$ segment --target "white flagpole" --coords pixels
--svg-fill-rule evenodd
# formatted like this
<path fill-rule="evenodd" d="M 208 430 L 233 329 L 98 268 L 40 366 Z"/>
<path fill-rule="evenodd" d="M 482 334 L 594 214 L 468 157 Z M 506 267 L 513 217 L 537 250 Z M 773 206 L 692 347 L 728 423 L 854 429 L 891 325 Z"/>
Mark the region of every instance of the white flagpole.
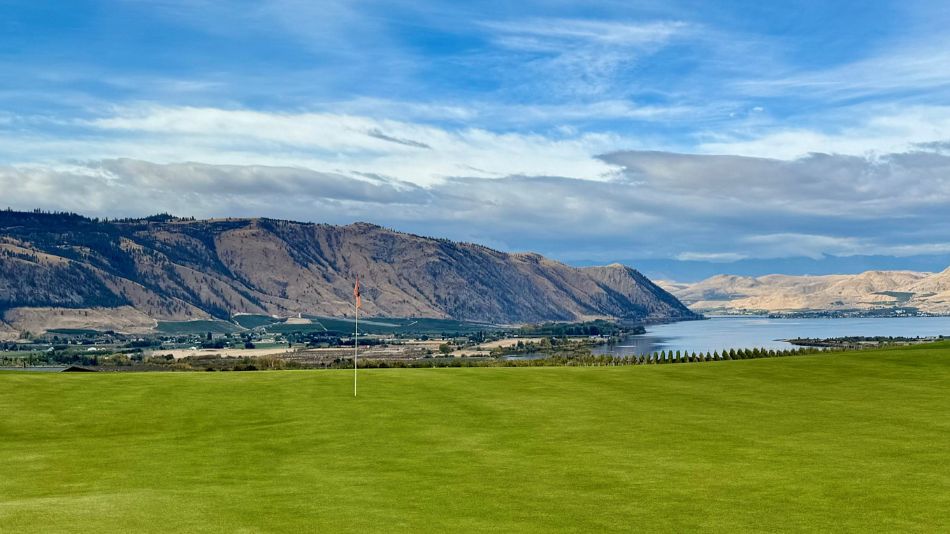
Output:
<path fill-rule="evenodd" d="M 357 395 L 357 368 L 358 346 L 358 327 L 359 307 L 357 304 L 355 307 L 356 312 L 355 317 L 355 324 L 354 347 L 354 397 L 358 396 Z"/>

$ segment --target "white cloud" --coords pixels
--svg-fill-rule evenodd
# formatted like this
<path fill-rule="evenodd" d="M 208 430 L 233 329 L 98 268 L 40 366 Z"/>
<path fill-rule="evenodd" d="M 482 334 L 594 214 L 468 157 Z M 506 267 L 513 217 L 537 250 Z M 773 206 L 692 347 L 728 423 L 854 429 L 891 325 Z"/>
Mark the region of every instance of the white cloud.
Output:
<path fill-rule="evenodd" d="M 486 101 L 469 101 L 464 105 L 448 103 L 399 101 L 379 99 L 358 98 L 353 100 L 334 102 L 321 106 L 340 114 L 370 117 L 384 117 L 403 122 L 454 124 L 496 131 L 514 128 L 530 131 L 539 129 L 543 131 L 551 130 L 576 136 L 579 130 L 572 124 L 602 121 L 619 121 L 648 124 L 655 123 L 685 122 L 724 113 L 726 109 L 713 105 L 699 106 L 683 104 L 660 105 L 654 104 L 640 104 L 629 99 L 607 98 L 581 102 L 520 104 Z"/>
<path fill-rule="evenodd" d="M 950 106 L 935 105 L 899 106 L 874 105 L 835 112 L 831 118 L 843 125 L 824 130 L 815 128 L 776 128 L 772 125 L 741 134 L 730 132 L 710 132 L 701 136 L 706 139 L 697 146 L 697 151 L 709 154 L 731 154 L 748 156 L 786 159 L 797 158 L 814 152 L 856 155 L 903 152 L 914 149 L 919 144 L 950 139 Z"/>
<path fill-rule="evenodd" d="M 704 212 L 723 210 L 741 210 L 748 214 L 768 211 L 839 218 L 872 219 L 888 214 L 908 214 L 910 209 L 950 203 L 950 156 L 933 153 L 916 152 L 865 157 L 859 156 L 813 154 L 798 159 L 786 160 L 732 156 L 691 155 L 660 152 L 624 151 L 601 156 L 605 161 L 622 167 L 624 176 L 633 183 L 639 183 L 661 192 L 672 201 L 690 199 L 693 209 Z"/>
<path fill-rule="evenodd" d="M 356 176 L 366 173 L 384 175 L 422 185 L 431 185 L 453 176 L 555 175 L 596 180 L 607 178 L 613 168 L 593 155 L 637 143 L 614 134 L 586 133 L 544 135 L 539 133 L 500 133 L 478 128 L 444 128 L 425 124 L 332 113 L 271 113 L 256 111 L 207 108 L 150 106 L 118 109 L 110 116 L 68 123 L 64 126 L 83 130 L 67 140 L 57 136 L 0 133 L 0 158 L 12 163 L 132 157 L 163 163 L 189 161 L 224 164 L 295 166 Z"/>
<path fill-rule="evenodd" d="M 695 29 L 685 22 L 664 20 L 637 23 L 578 19 L 534 18 L 521 20 L 487 21 L 481 24 L 490 31 L 493 44 L 509 53 L 504 61 L 491 66 L 509 90 L 521 90 L 544 95 L 549 101 L 552 96 L 585 99 L 614 94 L 629 94 L 628 77 L 631 66 L 662 49 L 676 39 L 684 37 Z"/>
<path fill-rule="evenodd" d="M 780 233 L 776 234 L 756 235 L 747 236 L 741 239 L 742 244 L 756 246 L 758 257 L 776 258 L 789 257 L 807 257 L 819 260 L 826 255 L 844 256 L 869 255 L 881 255 L 901 257 L 950 253 L 950 241 L 936 243 L 894 244 L 883 243 L 873 238 L 846 237 L 809 234 Z"/>
<path fill-rule="evenodd" d="M 682 261 L 706 261 L 720 263 L 725 263 L 737 261 L 747 258 L 747 256 L 743 254 L 732 252 L 710 252 L 706 253 L 702 252 L 682 252 L 684 253 L 677 254 L 675 258 Z"/>
<path fill-rule="evenodd" d="M 944 34 L 921 39 L 917 36 L 911 36 L 907 42 L 897 43 L 862 59 L 824 69 L 781 73 L 780 77 L 768 74 L 758 79 L 745 80 L 735 83 L 734 87 L 746 94 L 757 96 L 786 96 L 790 94 L 806 92 L 809 97 L 825 100 L 844 100 L 891 95 L 904 96 L 900 93 L 928 91 L 933 92 L 950 90 L 950 43 Z"/>
<path fill-rule="evenodd" d="M 778 258 L 783 257 L 807 257 L 815 259 L 819 259 L 826 254 L 845 256 L 858 254 L 864 252 L 861 240 L 851 237 L 842 237 L 793 233 L 779 233 L 775 234 L 753 235 L 743 237 L 740 241 L 745 244 L 755 246 L 760 257 Z"/>
<path fill-rule="evenodd" d="M 689 25 L 681 21 L 655 21 L 643 23 L 632 23 L 609 21 L 577 19 L 531 19 L 515 21 L 489 21 L 481 24 L 497 33 L 497 38 L 501 44 L 515 48 L 560 52 L 565 41 L 578 42 L 586 42 L 619 47 L 640 47 L 667 43 L 672 38 L 688 29 Z"/>

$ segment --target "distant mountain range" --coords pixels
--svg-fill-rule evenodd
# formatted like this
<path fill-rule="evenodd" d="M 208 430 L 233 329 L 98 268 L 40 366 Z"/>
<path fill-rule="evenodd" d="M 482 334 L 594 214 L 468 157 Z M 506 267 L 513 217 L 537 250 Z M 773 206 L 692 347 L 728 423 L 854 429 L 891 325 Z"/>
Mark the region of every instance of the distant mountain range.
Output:
<path fill-rule="evenodd" d="M 866 255 L 840 256 L 765 258 L 748 258 L 732 261 L 642 258 L 620 259 L 621 263 L 636 266 L 639 271 L 653 280 L 673 280 L 692 284 L 723 273 L 746 277 L 759 277 L 777 273 L 799 276 L 815 276 L 837 274 L 856 274 L 868 271 L 884 271 L 907 270 L 922 272 L 938 272 L 950 265 L 950 254 L 931 254 L 899 257 Z M 585 266 L 597 264 L 589 261 L 573 261 L 572 265 Z"/>
<path fill-rule="evenodd" d="M 771 275 L 756 277 L 720 275 L 692 284 L 662 281 L 657 282 L 696 312 L 754 313 L 758 312 L 779 313 L 793 313 L 815 311 L 830 311 L 900 309 L 912 309 L 931 314 L 950 314 L 950 268 L 938 273 L 907 271 L 870 271 L 854 275 L 796 276 L 782 275 Z"/>
<path fill-rule="evenodd" d="M 366 223 L 338 226 L 267 219 L 190 220 L 166 216 L 105 222 L 76 215 L 2 211 L 0 219 L 0 335 L 9 337 L 14 330 L 40 331 L 51 328 L 95 328 L 134 332 L 154 329 L 157 320 L 229 319 L 238 312 L 288 316 L 300 313 L 333 316 L 352 315 L 352 285 L 358 274 L 362 283 L 366 316 L 446 318 L 504 323 L 611 318 L 644 321 L 696 318 L 682 303 L 635 270 L 622 265 L 576 268 L 530 253 L 508 254 L 477 245 L 405 234 Z"/>

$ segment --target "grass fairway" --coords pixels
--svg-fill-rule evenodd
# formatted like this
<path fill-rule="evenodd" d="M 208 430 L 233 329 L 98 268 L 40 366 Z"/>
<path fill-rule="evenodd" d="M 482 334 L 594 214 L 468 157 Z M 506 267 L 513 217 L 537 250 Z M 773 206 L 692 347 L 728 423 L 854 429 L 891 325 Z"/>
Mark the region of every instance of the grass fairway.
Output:
<path fill-rule="evenodd" d="M 938 531 L 950 526 L 950 343 L 896 350 L 682 365 L 594 368 L 477 368 L 361 370 L 361 397 L 351 398 L 352 374 L 345 371 L 226 373 L 84 374 L 0 373 L 0 532 L 288 531 L 293 532 L 650 531 Z"/>

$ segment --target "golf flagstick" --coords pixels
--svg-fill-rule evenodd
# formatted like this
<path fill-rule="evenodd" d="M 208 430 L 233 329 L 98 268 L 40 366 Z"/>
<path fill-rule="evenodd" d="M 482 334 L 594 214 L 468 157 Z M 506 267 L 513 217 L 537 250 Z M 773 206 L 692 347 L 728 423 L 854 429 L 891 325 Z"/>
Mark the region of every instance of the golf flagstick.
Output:
<path fill-rule="evenodd" d="M 357 375 L 358 343 L 358 326 L 359 310 L 361 306 L 361 298 L 359 286 L 359 278 L 357 276 L 354 288 L 355 308 L 355 321 L 354 344 L 354 382 L 353 386 L 354 388 L 354 397 L 357 397 Z"/>

